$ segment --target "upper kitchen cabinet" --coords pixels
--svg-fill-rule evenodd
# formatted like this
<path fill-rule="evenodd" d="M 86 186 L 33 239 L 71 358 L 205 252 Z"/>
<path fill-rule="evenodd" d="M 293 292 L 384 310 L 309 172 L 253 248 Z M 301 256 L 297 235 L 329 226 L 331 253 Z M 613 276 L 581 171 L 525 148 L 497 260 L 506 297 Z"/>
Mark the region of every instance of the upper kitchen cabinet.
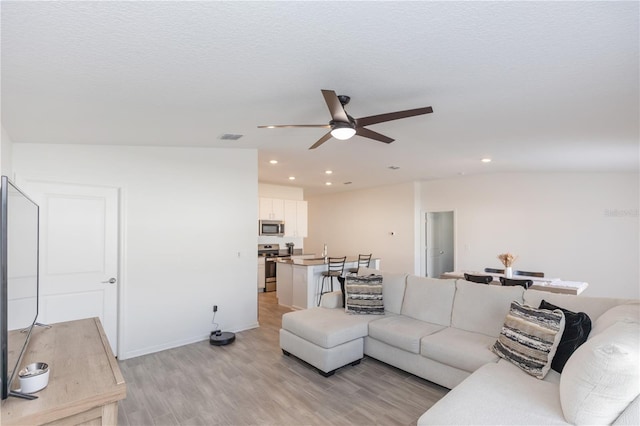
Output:
<path fill-rule="evenodd" d="M 285 213 L 284 200 L 280 199 L 266 198 L 259 197 L 259 220 L 285 220 Z"/>
<path fill-rule="evenodd" d="M 307 237 L 307 228 L 308 224 L 307 217 L 307 201 L 284 200 L 284 206 L 285 236 L 290 237 Z"/>

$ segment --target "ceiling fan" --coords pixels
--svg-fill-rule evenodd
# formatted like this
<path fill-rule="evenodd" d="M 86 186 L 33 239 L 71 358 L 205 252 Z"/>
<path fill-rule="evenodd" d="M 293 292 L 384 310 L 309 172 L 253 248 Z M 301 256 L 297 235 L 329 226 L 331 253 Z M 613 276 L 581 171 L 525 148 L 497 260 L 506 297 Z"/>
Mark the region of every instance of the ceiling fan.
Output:
<path fill-rule="evenodd" d="M 335 91 L 331 90 L 321 90 L 331 115 L 331 121 L 325 125 L 270 125 L 258 126 L 258 128 L 284 128 L 297 127 L 320 128 L 327 128 L 331 130 L 312 145 L 309 149 L 315 149 L 332 137 L 342 140 L 346 140 L 355 135 L 357 135 L 389 144 L 395 140 L 364 127 L 370 125 L 420 115 L 431 113 L 433 112 L 432 107 L 419 108 L 376 115 L 359 118 L 355 119 L 346 113 L 344 107 L 350 102 L 350 97 L 343 95 L 336 95 Z"/>

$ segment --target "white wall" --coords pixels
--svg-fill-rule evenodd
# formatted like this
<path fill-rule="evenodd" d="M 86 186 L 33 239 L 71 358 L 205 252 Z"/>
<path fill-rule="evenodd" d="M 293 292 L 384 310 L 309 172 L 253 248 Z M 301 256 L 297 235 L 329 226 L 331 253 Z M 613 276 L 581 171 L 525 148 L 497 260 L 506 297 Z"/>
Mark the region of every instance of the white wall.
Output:
<path fill-rule="evenodd" d="M 26 144 L 13 145 L 13 164 L 17 179 L 41 178 L 72 183 L 98 184 L 121 188 L 123 240 L 121 244 L 123 251 L 120 280 L 122 286 L 121 315 L 121 360 L 127 358 L 205 339 L 212 329 L 212 304 L 220 306 L 215 320 L 225 331 L 237 331 L 257 326 L 256 262 L 257 174 L 257 151 L 251 150 L 192 148 Z"/>
<path fill-rule="evenodd" d="M 0 143 L 0 175 L 8 176 L 11 180 L 13 178 L 12 173 L 13 175 L 12 158 L 13 142 L 6 131 L 3 126 L 0 125 L 1 130 Z"/>
<path fill-rule="evenodd" d="M 513 268 L 534 271 L 543 271 L 549 277 L 559 277 L 567 280 L 586 281 L 590 284 L 584 295 L 640 298 L 639 263 L 639 175 L 632 173 L 513 173 L 474 176 L 422 182 L 422 211 L 455 210 L 457 270 L 481 270 L 485 267 L 501 267 L 496 255 L 507 251 L 520 256 Z"/>
<path fill-rule="evenodd" d="M 258 187 L 259 195 L 260 197 L 271 198 L 285 199 L 292 200 L 304 200 L 304 193 L 302 188 L 296 187 L 287 186 L 270 184 L 264 183 L 259 183 Z"/>
<path fill-rule="evenodd" d="M 413 182 L 404 184 L 379 187 L 371 189 L 307 197 L 309 212 L 309 236 L 305 241 L 305 251 L 321 253 L 325 242 L 328 246 L 328 251 L 330 256 L 356 256 L 360 253 L 370 253 L 381 259 L 381 270 L 398 272 L 414 272 L 415 229 L 415 195 Z"/>
<path fill-rule="evenodd" d="M 545 272 L 547 276 L 590 283 L 584 295 L 640 298 L 639 177 L 638 173 L 507 173 L 503 174 L 479 175 L 419 183 L 415 194 L 413 184 L 394 185 L 365 190 L 309 197 L 309 237 L 305 242 L 307 251 L 321 252 L 323 242 L 328 244 L 330 254 L 349 255 L 370 251 L 382 259 L 381 266 L 383 270 L 418 273 L 424 260 L 424 211 L 455 211 L 456 269 L 481 270 L 490 266 L 499 267 L 498 254 L 508 251 L 520 256 L 514 266 L 519 269 Z M 397 236 L 388 235 L 394 230 Z"/>

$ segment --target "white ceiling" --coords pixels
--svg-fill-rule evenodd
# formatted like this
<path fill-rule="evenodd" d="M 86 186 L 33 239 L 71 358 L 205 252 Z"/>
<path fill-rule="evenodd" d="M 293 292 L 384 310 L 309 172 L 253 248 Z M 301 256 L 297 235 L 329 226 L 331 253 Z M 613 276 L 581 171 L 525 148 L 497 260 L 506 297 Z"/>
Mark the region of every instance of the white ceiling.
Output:
<path fill-rule="evenodd" d="M 304 187 L 307 194 L 361 188 L 405 181 L 502 171 L 639 171 L 639 2 L 23 2 L 1 1 L 2 125 L 14 142 L 258 148 L 260 182 Z M 319 89 L 330 89 L 352 97 L 347 112 L 357 117 L 432 105 L 435 113 L 369 127 L 397 140 L 389 145 L 358 137 L 345 141 L 330 140 L 314 151 L 306 149 L 324 134 L 326 129 L 257 129 L 258 124 L 325 124 L 331 119 Z M 219 140 L 223 133 L 243 134 L 239 141 Z M 486 155 L 494 160 L 488 165 L 478 161 Z M 326 168 L 335 171 L 329 180 L 324 174 Z M 275 167 L 267 163 L 272 158 L 280 161 Z"/>

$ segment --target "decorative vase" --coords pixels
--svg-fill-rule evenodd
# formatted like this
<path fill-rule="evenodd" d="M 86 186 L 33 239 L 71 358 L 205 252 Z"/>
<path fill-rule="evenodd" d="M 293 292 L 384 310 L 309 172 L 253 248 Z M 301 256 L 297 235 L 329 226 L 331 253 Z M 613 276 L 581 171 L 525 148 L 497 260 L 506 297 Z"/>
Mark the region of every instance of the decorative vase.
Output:
<path fill-rule="evenodd" d="M 511 266 L 505 268 L 505 277 L 507 278 L 511 278 L 513 277 L 512 268 L 513 267 L 509 267 Z"/>

